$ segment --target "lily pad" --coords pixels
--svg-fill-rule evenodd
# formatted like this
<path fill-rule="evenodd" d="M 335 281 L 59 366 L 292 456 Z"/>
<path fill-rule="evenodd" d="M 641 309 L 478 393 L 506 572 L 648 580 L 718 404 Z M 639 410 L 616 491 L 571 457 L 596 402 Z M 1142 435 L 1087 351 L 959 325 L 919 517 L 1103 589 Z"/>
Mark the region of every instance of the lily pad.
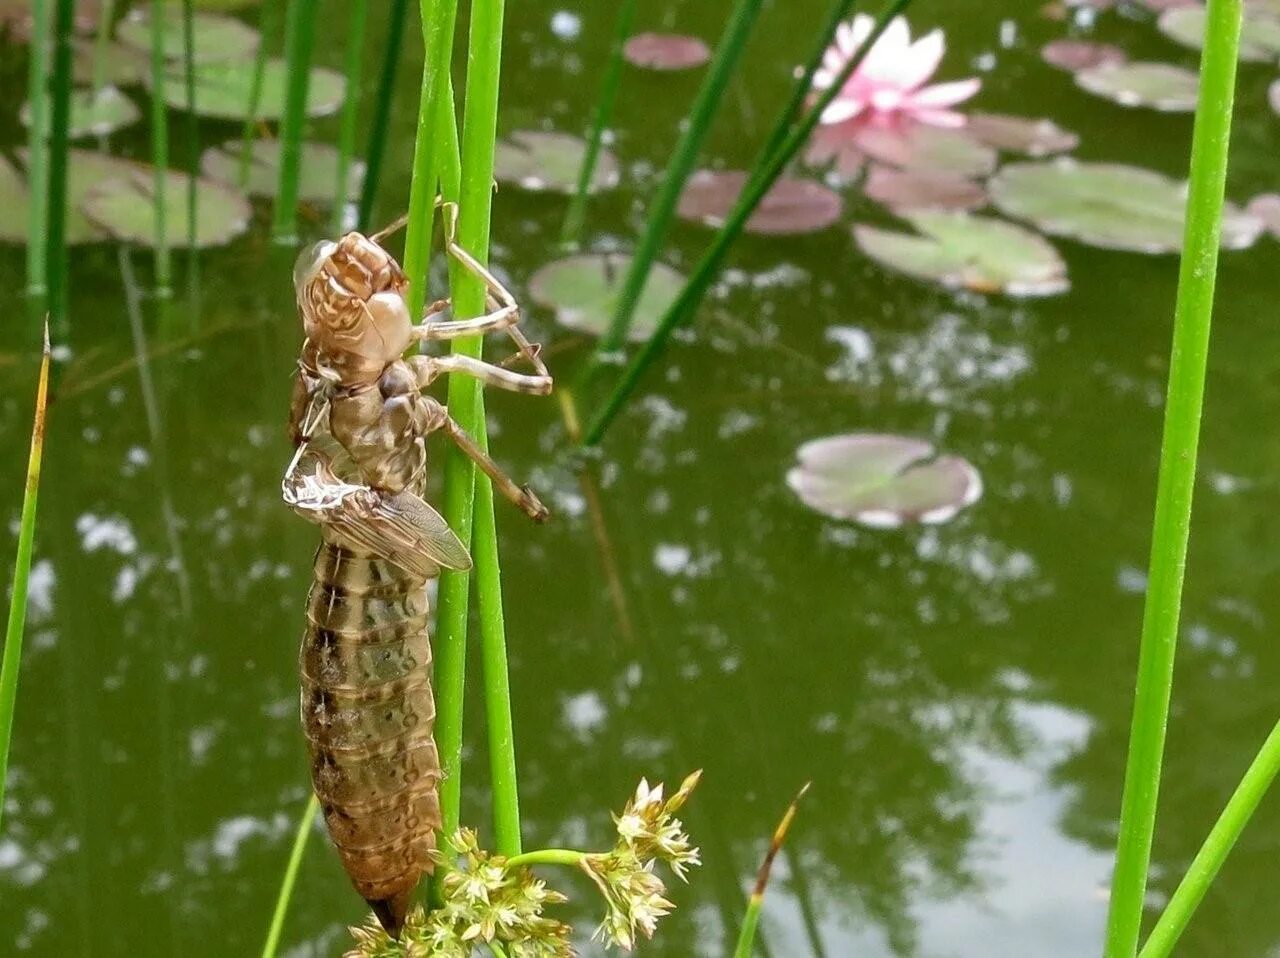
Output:
<path fill-rule="evenodd" d="M 497 144 L 495 156 L 495 178 L 502 182 L 511 183 L 531 191 L 547 191 L 575 194 L 587 147 L 586 141 L 565 133 L 527 130 L 515 132 Z M 620 177 L 617 160 L 609 150 L 601 147 L 589 192 L 593 194 L 617 187 Z"/>
<path fill-rule="evenodd" d="M 621 287 L 631 263 L 631 257 L 607 254 L 582 254 L 555 261 L 540 268 L 529 281 L 529 291 L 534 301 L 555 311 L 556 319 L 569 328 L 595 336 L 601 335 L 611 322 Z M 640 298 L 628 336 L 631 341 L 647 341 L 685 284 L 685 277 L 669 266 L 655 262 Z"/>
<path fill-rule="evenodd" d="M 850 520 L 871 528 L 896 528 L 911 522 L 934 524 L 945 522 L 980 498 L 983 486 L 978 472 L 968 461 L 954 455 L 939 455 L 931 443 L 909 437 L 869 433 L 853 433 L 808 441 L 797 450 L 798 465 L 787 472 L 787 484 L 806 505 L 832 518 Z"/>
<path fill-rule="evenodd" d="M 964 129 L 946 129 L 919 123 L 898 123 L 886 125 L 864 123 L 854 131 L 854 144 L 864 155 L 887 165 L 910 169 L 922 169 L 953 173 L 973 177 L 984 176 L 995 170 L 997 162 L 997 152 Z"/>
<path fill-rule="evenodd" d="M 150 68 L 146 54 L 118 43 L 108 41 L 103 50 L 103 82 L 118 86 L 138 85 L 142 83 Z M 96 46 L 93 40 L 75 40 L 73 44 L 73 76 L 76 83 L 89 86 L 94 82 Z"/>
<path fill-rule="evenodd" d="M 1187 185 L 1153 171 L 1116 164 L 1080 163 L 1064 157 L 1049 162 L 1014 164 L 1005 167 L 987 184 L 995 205 L 1008 216 L 1027 221 L 1049 234 L 1073 238 L 1094 246 L 1145 253 L 1175 252 L 1181 248 Z M 1260 233 L 1261 223 L 1229 202 L 1224 208 L 1222 243 L 1225 248 L 1238 249 L 1251 245 Z"/>
<path fill-rule="evenodd" d="M 804 161 L 808 166 L 824 168 L 829 167 L 840 180 L 853 181 L 866 165 L 866 156 L 858 147 L 855 140 L 855 120 L 845 123 L 819 126 L 814 130 L 805 148 Z"/>
<path fill-rule="evenodd" d="M 69 138 L 75 139 L 87 136 L 104 136 L 141 120 L 141 112 L 134 102 L 114 86 L 105 86 L 99 90 L 79 89 L 72 91 L 70 106 Z M 30 103 L 24 103 L 20 113 L 20 119 L 24 126 L 30 126 Z"/>
<path fill-rule="evenodd" d="M 319 205 L 333 203 L 338 169 L 338 150 L 330 144 L 303 142 L 301 146 L 300 178 L 298 186 L 298 200 Z M 258 139 L 252 143 L 247 189 L 252 197 L 274 198 L 278 192 L 281 148 L 278 139 Z M 201 156 L 201 170 L 210 179 L 234 186 L 239 185 L 242 141 L 231 142 L 206 150 Z M 348 168 L 346 200 L 359 197 L 365 165 L 356 159 Z"/>
<path fill-rule="evenodd" d="M 195 71 L 195 94 L 196 112 L 202 116 L 239 121 L 244 120 L 249 112 L 253 72 L 246 64 L 217 62 L 200 64 Z M 315 67 L 310 73 L 306 114 L 313 117 L 332 114 L 342 106 L 345 89 L 345 78 L 336 71 Z M 261 120 L 278 121 L 284 114 L 287 83 L 286 65 L 282 59 L 271 59 L 266 61 L 261 92 L 256 117 Z M 170 107 L 181 110 L 186 108 L 185 78 L 181 70 L 168 73 L 164 91 L 165 100 Z"/>
<path fill-rule="evenodd" d="M 1126 107 L 1144 107 L 1163 112 L 1189 112 L 1194 110 L 1198 91 L 1198 77 L 1197 72 L 1169 64 L 1152 62 L 1133 62 L 1123 64 L 1105 65 L 1081 71 L 1075 74 L 1076 82 L 1082 89 Z"/>
<path fill-rule="evenodd" d="M 260 40 L 258 32 L 236 18 L 209 13 L 197 13 L 193 18 L 193 61 L 198 64 L 252 60 Z M 117 37 L 121 44 L 141 52 L 149 52 L 151 48 L 151 6 L 132 9 L 118 26 Z M 181 6 L 169 3 L 163 11 L 163 49 L 165 57 L 172 61 L 182 61 L 184 57 L 184 27 Z"/>
<path fill-rule="evenodd" d="M 150 169 L 127 177 L 120 177 L 99 182 L 86 193 L 80 208 L 89 220 L 117 240 L 144 246 L 155 243 L 155 214 L 154 182 Z M 241 194 L 226 186 L 199 177 L 196 182 L 196 222 L 195 245 L 201 248 L 225 244 L 248 229 L 251 213 L 247 200 Z M 175 248 L 188 244 L 188 175 L 177 171 L 168 171 L 164 199 L 168 240 Z"/>
<path fill-rule="evenodd" d="M 1241 27 L 1239 54 L 1241 60 L 1256 62 L 1276 62 L 1280 57 L 1280 19 L 1270 12 L 1251 5 L 1245 5 Z M 1201 49 L 1203 45 L 1207 8 L 1198 4 L 1178 7 L 1164 11 L 1157 21 L 1161 32 L 1176 42 L 1193 49 Z"/>
<path fill-rule="evenodd" d="M 111 237 L 87 219 L 80 208 L 87 193 L 100 182 L 115 177 L 135 175 L 150 175 L 150 167 L 89 150 L 72 149 L 68 151 L 66 238 L 68 245 L 105 241 Z M 0 207 L 0 217 L 6 222 L 18 221 L 23 224 L 17 240 L 24 243 L 26 239 L 26 201 L 24 197 L 22 209 L 18 210 L 8 206 Z M 19 150 L 18 154 L 23 163 L 27 164 L 27 150 Z M 8 239 L 13 229 L 0 227 L 0 233 Z"/>
<path fill-rule="evenodd" d="M 30 42 L 33 24 L 31 0 L 0 0 L 0 36 L 7 34 L 17 41 Z M 74 0 L 72 26 L 73 31 L 78 34 L 89 34 L 95 31 L 98 23 L 102 0 Z M 48 5 L 51 21 L 54 14 L 52 5 Z"/>
<path fill-rule="evenodd" d="M 1072 39 L 1059 39 L 1046 44 L 1041 50 L 1041 58 L 1050 65 L 1072 72 L 1103 66 L 1123 64 L 1128 58 L 1124 50 L 1114 44 Z"/>
<path fill-rule="evenodd" d="M 794 235 L 822 230 L 834 224 L 843 213 L 843 203 L 839 195 L 824 185 L 810 180 L 783 177 L 778 179 L 763 199 L 744 227 L 749 232 L 767 235 Z M 723 225 L 749 178 L 747 172 L 699 170 L 690 178 L 678 206 L 678 215 L 714 228 Z"/>
<path fill-rule="evenodd" d="M 666 71 L 685 70 L 703 65 L 710 59 L 711 51 L 705 42 L 695 37 L 674 34 L 650 33 L 634 35 L 624 45 L 623 54 L 627 61 L 638 67 Z"/>
<path fill-rule="evenodd" d="M 1079 143 L 1079 137 L 1074 133 L 1060 127 L 1049 119 L 1031 119 L 1017 116 L 989 113 L 974 113 L 969 115 L 965 128 L 967 133 L 982 142 L 1001 151 L 1013 152 L 1037 158 L 1073 150 Z"/>
<path fill-rule="evenodd" d="M 1017 297 L 1047 296 L 1060 293 L 1069 288 L 1064 261 L 1052 245 L 1037 234 L 1003 220 L 954 211 L 921 211 L 903 215 L 922 235 L 910 235 L 867 226 L 855 226 L 854 239 L 863 252 L 881 264 L 919 278 L 934 281 L 949 288 L 964 288 L 985 293 L 1002 293 Z"/>
<path fill-rule="evenodd" d="M 988 203 L 985 191 L 981 184 L 953 173 L 924 170 L 901 170 L 874 164 L 868 170 L 862 191 L 871 199 L 894 209 L 936 209 L 971 210 L 980 208 Z"/>

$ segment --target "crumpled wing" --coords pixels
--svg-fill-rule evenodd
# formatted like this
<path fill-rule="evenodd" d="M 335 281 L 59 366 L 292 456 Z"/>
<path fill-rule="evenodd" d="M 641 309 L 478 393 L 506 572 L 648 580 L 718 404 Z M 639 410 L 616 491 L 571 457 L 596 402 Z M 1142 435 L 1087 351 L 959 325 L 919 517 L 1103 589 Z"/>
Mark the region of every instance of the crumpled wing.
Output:
<path fill-rule="evenodd" d="M 419 496 L 407 491 L 391 495 L 338 479 L 327 457 L 313 450 L 297 457 L 282 481 L 282 498 L 294 511 L 308 520 L 330 528 L 352 543 L 392 562 L 411 573 L 424 578 L 436 575 L 440 568 L 464 571 L 471 569 L 472 561 L 468 551 L 440 514 Z"/>

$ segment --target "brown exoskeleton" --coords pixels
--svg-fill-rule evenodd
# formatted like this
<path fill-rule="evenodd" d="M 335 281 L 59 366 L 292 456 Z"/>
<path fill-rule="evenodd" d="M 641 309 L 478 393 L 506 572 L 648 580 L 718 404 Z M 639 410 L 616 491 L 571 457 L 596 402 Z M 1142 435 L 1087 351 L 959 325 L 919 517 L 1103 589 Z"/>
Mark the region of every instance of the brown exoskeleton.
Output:
<path fill-rule="evenodd" d="M 499 491 L 537 521 L 549 514 L 532 492 L 515 484 L 450 417 L 446 408 L 420 391 L 446 372 L 474 376 L 486 384 L 535 395 L 548 395 L 553 383 L 537 351 L 518 330 L 518 304 L 492 274 L 452 240 L 451 208 L 445 207 L 448 252 L 485 283 L 489 313 L 472 319 L 440 321 L 448 301 L 433 302 L 421 323 L 414 323 L 404 296 L 409 280 L 379 242 L 386 232 L 367 237 L 357 232 L 304 249 L 295 266 L 294 282 L 305 334 L 290 412 L 290 431 L 297 450 L 281 487 L 287 505 L 322 528 L 301 651 L 301 714 L 311 756 L 313 786 L 349 877 L 390 934 L 398 936 L 419 878 L 430 871 L 440 817 L 437 790 L 441 772 L 433 734 L 435 709 L 430 679 L 427 581 L 444 569 L 468 569 L 472 563 L 466 547 L 423 497 L 427 435 L 441 430 L 491 477 Z M 534 371 L 524 374 L 464 356 L 403 355 L 414 344 L 505 330 Z"/>

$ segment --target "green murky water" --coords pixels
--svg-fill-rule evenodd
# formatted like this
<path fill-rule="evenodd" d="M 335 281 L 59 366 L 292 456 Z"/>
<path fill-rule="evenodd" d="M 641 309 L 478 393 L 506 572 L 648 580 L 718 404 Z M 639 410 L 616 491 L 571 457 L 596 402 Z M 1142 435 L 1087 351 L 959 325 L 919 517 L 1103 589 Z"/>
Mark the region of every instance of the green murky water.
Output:
<path fill-rule="evenodd" d="M 492 397 L 493 447 L 503 461 L 546 493 L 559 521 L 534 529 L 510 509 L 500 513 L 526 845 L 591 843 L 641 774 L 671 780 L 700 765 L 707 773 L 687 818 L 706 860 L 648 955 L 724 955 L 767 835 L 797 786 L 815 783 L 775 875 L 763 922 L 770 956 L 1079 956 L 1098 952 L 1127 734 L 1176 262 L 1062 244 L 1075 286 L 1068 296 L 1027 304 L 943 292 L 874 269 L 853 250 L 845 226 L 868 208 L 857 204 L 838 228 L 791 240 L 747 239 L 692 336 L 681 337 L 610 437 L 599 470 L 599 516 L 560 456 L 564 434 L 554 401 Z M 89 246 L 73 253 L 74 323 L 59 366 L 0 868 L 0 950 L 27 955 L 256 955 L 307 786 L 296 712 L 295 659 L 314 533 L 279 504 L 288 379 L 299 336 L 288 278 L 292 253 L 271 250 L 262 209 L 251 235 L 201 258 L 199 311 L 180 298 L 131 327 L 115 249 Z M 1184 627 L 1155 860 L 1153 907 L 1169 891 L 1277 713 L 1277 471 L 1273 243 L 1224 258 Z M 1087 96 L 1037 58 L 1041 43 L 1064 32 L 1033 7 L 919 2 L 912 21 L 948 28 L 948 77 L 984 69 L 981 108 L 1052 117 L 1083 136 L 1078 155 L 1183 173 L 1190 118 L 1125 110 Z M 983 470 L 986 498 L 943 528 L 874 533 L 823 519 L 801 507 L 782 481 L 799 442 L 860 428 L 928 436 Z M 501 125 L 578 130 L 587 123 L 612 24 L 600 3 L 511 4 Z M 624 188 L 592 205 L 590 246 L 625 248 L 657 181 L 699 74 L 625 74 L 615 148 L 628 169 Z M 1273 894 L 1280 810 L 1270 801 L 1259 813 L 1189 931 L 1183 955 L 1261 956 L 1280 944 Z M 811 41 L 826 0 L 772 4 L 708 147 L 714 164 L 746 164 Z M 18 249 L 2 250 L 3 555 L 12 555 L 35 363 Z M 288 956 L 335 955 L 362 909 L 324 841 L 310 848 L 285 934 Z M 495 207 L 495 262 L 517 291 L 553 252 L 563 201 L 503 189 Z M 1237 200 L 1276 186 L 1277 119 L 1265 108 L 1266 67 L 1244 68 L 1230 194 Z M 393 217 L 405 197 L 419 63 L 405 61 L 381 213 Z M 646 4 L 641 25 L 714 37 L 729 4 Z M 1149 25 L 1110 14 L 1097 32 L 1139 55 L 1193 64 Z M 471 698 L 465 819 L 487 822 L 480 712 Z M 570 372 L 583 344 L 534 309 L 530 335 L 550 345 L 552 371 Z M 21 54 L 5 47 L 3 148 L 20 143 Z M 667 259 L 687 268 L 710 234 L 681 224 Z M 596 902 L 579 881 L 568 914 L 589 930 Z M 234 126 L 207 123 L 206 143 L 234 136 Z M 321 61 L 339 65 L 341 43 L 320 42 Z M 145 152 L 139 135 L 121 138 L 122 151 Z M 134 257 L 145 284 L 150 257 Z"/>

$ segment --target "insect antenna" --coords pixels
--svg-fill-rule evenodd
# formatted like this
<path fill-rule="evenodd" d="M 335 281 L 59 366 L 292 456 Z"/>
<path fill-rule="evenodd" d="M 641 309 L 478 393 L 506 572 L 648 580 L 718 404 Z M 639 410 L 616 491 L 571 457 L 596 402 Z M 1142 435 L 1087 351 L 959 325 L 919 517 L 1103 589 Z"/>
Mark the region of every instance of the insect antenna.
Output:
<path fill-rule="evenodd" d="M 406 212 L 386 226 L 374 233 L 368 236 L 370 240 L 381 245 L 382 240 L 393 234 L 402 228 L 405 227 L 409 219 L 409 214 Z"/>

